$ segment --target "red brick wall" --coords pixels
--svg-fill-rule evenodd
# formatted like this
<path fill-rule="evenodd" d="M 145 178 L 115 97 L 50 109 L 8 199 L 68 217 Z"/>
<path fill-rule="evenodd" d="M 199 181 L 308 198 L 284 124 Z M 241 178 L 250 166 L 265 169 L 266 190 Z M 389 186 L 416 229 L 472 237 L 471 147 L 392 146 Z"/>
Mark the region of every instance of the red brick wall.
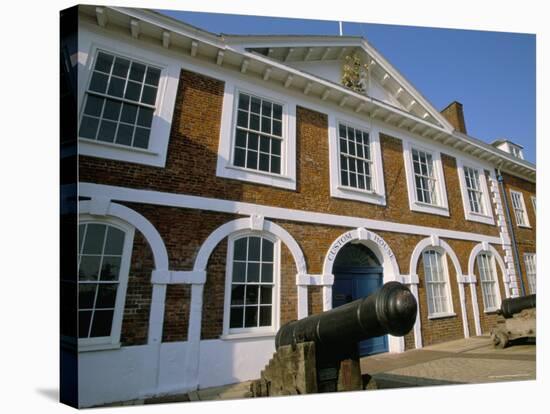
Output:
<path fill-rule="evenodd" d="M 532 195 L 536 197 L 536 185 L 525 180 L 503 173 L 505 191 L 512 218 L 512 224 L 518 248 L 520 259 L 519 258 L 526 294 L 534 293 L 529 291 L 529 286 L 527 280 L 525 262 L 523 257 L 524 253 L 536 253 L 536 216 L 531 199 Z M 522 192 L 528 217 L 530 228 L 520 227 L 516 224 L 510 193 L 510 190 Z"/>
<path fill-rule="evenodd" d="M 293 191 L 235 180 L 217 177 L 215 173 L 220 130 L 220 123 L 224 82 L 182 70 L 173 119 L 166 169 L 84 156 L 80 156 L 79 172 L 81 181 L 188 194 L 328 213 L 361 217 L 494 235 L 499 235 L 496 227 L 465 220 L 455 159 L 444 154 L 442 158 L 451 218 L 410 211 L 408 200 L 401 140 L 381 134 L 381 139 L 387 206 L 378 206 L 362 202 L 332 198 L 330 194 L 329 181 L 328 122 L 327 115 L 301 107 L 297 107 L 297 190 Z"/>
<path fill-rule="evenodd" d="M 451 218 L 410 211 L 406 186 L 402 142 L 398 139 L 382 134 L 381 139 L 387 206 L 383 207 L 359 202 L 330 198 L 329 180 L 327 115 L 304 108 L 297 107 L 297 190 L 292 191 L 217 177 L 215 175 L 224 82 L 182 70 L 171 132 L 166 169 L 80 155 L 79 172 L 81 181 L 234 200 L 290 208 L 361 217 L 493 235 L 498 236 L 497 227 L 465 221 L 455 159 L 443 153 L 442 158 Z M 161 234 L 167 246 L 171 270 L 191 270 L 198 249 L 213 230 L 237 216 L 229 214 L 127 203 L 130 207 L 147 217 Z M 146 286 L 152 265 L 151 256 L 140 272 L 132 270 L 123 328 L 123 338 L 126 344 L 139 344 L 145 341 L 151 288 Z M 221 243 L 210 258 L 204 298 L 203 338 L 214 338 L 220 335 L 223 318 L 223 296 L 226 243 Z M 346 228 L 274 220 L 294 236 L 304 251 L 309 273 L 321 274 L 324 257 L 330 245 Z M 168 290 L 163 341 L 185 340 L 187 331 L 189 306 L 189 287 L 170 286 Z M 451 277 L 454 305 L 457 317 L 431 321 L 426 320 L 426 304 L 421 301 L 423 333 L 426 345 L 442 340 L 463 337 L 456 279 Z M 287 248 L 282 248 L 281 324 L 296 317 L 295 268 Z M 410 256 L 414 247 L 423 237 L 385 232 L 379 232 L 395 253 L 402 273 L 408 273 Z M 320 288 L 309 287 L 308 292 L 309 308 L 312 313 L 322 310 L 322 297 Z M 456 243 L 456 251 L 465 272 L 472 243 Z M 141 252 L 143 241 L 137 240 L 135 250 Z M 411 335 L 406 338 L 407 348 L 412 345 Z M 418 273 L 423 277 L 421 264 Z M 421 279 L 421 297 L 424 292 Z M 530 199 L 525 199 L 529 209 Z"/>

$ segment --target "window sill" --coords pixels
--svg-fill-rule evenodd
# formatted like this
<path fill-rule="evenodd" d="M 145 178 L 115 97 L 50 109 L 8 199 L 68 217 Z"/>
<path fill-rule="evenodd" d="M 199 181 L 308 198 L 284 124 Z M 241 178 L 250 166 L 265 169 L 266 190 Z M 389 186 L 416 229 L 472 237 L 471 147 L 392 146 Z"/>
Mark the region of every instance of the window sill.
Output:
<path fill-rule="evenodd" d="M 533 228 L 529 225 L 519 225 L 518 223 L 517 227 L 520 228 L 531 229 Z"/>
<path fill-rule="evenodd" d="M 369 191 L 338 185 L 331 193 L 331 197 L 358 201 L 384 206 L 386 205 L 386 199 L 384 194 L 380 194 L 373 191 Z"/>
<path fill-rule="evenodd" d="M 261 338 L 275 337 L 277 331 L 264 331 L 262 332 L 251 332 L 235 333 L 231 333 L 225 334 L 220 336 L 220 339 L 225 341 L 225 340 L 229 341 L 234 340 L 248 339 Z"/>
<path fill-rule="evenodd" d="M 411 210 L 413 211 L 420 212 L 448 217 L 450 216 L 448 207 L 446 206 L 435 205 L 421 202 L 415 200 L 411 205 Z"/>
<path fill-rule="evenodd" d="M 467 212 L 466 215 L 466 220 L 471 221 L 478 222 L 491 225 L 494 225 L 495 223 L 493 216 L 486 215 L 478 213 L 472 212 Z"/>
<path fill-rule="evenodd" d="M 78 138 L 78 154 L 83 155 L 114 160 L 154 166 L 160 167 L 164 167 L 165 163 L 165 155 L 153 150 L 138 148 L 107 142 L 98 141 L 85 138 Z M 152 135 L 151 140 L 155 139 Z"/>
<path fill-rule="evenodd" d="M 220 167 L 218 162 L 216 174 L 219 177 L 234 179 L 253 183 L 260 184 L 292 190 L 296 190 L 296 181 L 293 177 L 286 175 L 282 175 L 266 172 L 238 167 L 231 165 L 227 165 Z"/>
<path fill-rule="evenodd" d="M 485 309 L 484 312 L 486 314 L 496 314 L 498 312 L 499 308 L 488 308 L 490 309 Z"/>
<path fill-rule="evenodd" d="M 78 352 L 90 352 L 94 351 L 111 350 L 120 349 L 122 344 L 118 343 L 105 343 L 103 344 L 78 344 Z"/>
<path fill-rule="evenodd" d="M 450 313 L 444 313 L 440 314 L 428 315 L 428 319 L 431 320 L 447 318 L 454 317 L 458 316 L 455 314 L 457 313 L 452 312 Z"/>

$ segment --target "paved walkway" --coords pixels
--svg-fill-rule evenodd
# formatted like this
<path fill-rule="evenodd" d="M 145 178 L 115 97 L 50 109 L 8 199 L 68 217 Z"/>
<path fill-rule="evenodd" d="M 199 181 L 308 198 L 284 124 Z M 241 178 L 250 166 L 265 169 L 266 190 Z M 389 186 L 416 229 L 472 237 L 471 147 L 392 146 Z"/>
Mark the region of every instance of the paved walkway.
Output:
<path fill-rule="evenodd" d="M 377 388 L 389 388 L 434 385 L 474 383 L 483 383 L 505 381 L 532 380 L 536 379 L 536 344 L 515 344 L 505 349 L 494 348 L 489 337 L 483 336 L 453 341 L 416 350 L 412 350 L 401 354 L 383 354 L 361 359 L 361 371 L 372 376 Z"/>
<path fill-rule="evenodd" d="M 515 344 L 505 349 L 494 348 L 489 337 L 483 336 L 447 342 L 399 354 L 383 354 L 366 357 L 361 360 L 361 373 L 370 375 L 374 380 L 369 383 L 368 389 L 380 389 L 421 386 L 527 380 L 534 380 L 536 376 L 536 344 Z M 246 398 L 251 396 L 250 390 L 250 381 L 223 386 L 204 389 L 186 394 L 159 397 L 142 400 L 136 400 L 111 405 L 131 405 L 191 401 L 204 401 Z"/>

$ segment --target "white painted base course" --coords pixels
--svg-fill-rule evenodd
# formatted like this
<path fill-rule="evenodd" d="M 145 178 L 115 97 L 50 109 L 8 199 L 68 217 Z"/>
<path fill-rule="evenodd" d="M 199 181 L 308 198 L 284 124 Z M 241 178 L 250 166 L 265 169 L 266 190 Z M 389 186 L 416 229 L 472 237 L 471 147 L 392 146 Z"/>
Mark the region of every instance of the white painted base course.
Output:
<path fill-rule="evenodd" d="M 152 345 L 125 347 L 115 350 L 79 353 L 79 371 L 79 385 L 80 407 L 86 407 L 162 395 L 183 393 L 197 388 L 185 382 L 184 369 L 187 346 L 188 342 L 174 342 L 161 344 L 160 361 L 160 373 L 157 384 L 157 373 L 149 365 L 156 355 L 156 347 Z M 227 340 L 209 340 L 201 341 L 201 348 L 199 368 L 199 389 L 246 381 L 259 377 L 259 370 L 267 364 L 275 350 L 273 336 L 259 339 Z"/>

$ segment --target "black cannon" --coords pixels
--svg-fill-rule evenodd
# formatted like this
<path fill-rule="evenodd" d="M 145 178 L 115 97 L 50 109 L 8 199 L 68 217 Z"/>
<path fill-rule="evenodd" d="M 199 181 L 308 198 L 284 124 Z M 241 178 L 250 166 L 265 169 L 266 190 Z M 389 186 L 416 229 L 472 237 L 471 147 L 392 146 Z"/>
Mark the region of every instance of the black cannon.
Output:
<path fill-rule="evenodd" d="M 275 344 L 276 348 L 285 345 L 291 345 L 302 342 L 312 341 L 316 343 L 317 348 L 330 349 L 334 351 L 347 348 L 351 345 L 355 346 L 360 341 L 374 337 L 389 334 L 396 336 L 403 336 L 411 330 L 415 322 L 417 311 L 417 302 L 409 289 L 399 282 L 389 282 L 373 294 L 328 311 L 299 320 L 290 322 L 282 326 L 276 335 Z"/>
<path fill-rule="evenodd" d="M 496 312 L 501 315 L 507 319 L 512 318 L 514 314 L 519 314 L 522 310 L 532 308 L 536 308 L 536 294 L 531 295 L 513 298 L 504 299 L 501 304 L 501 308 Z"/>
<path fill-rule="evenodd" d="M 536 338 L 536 294 L 527 296 L 504 299 L 497 313 L 502 316 L 505 320 L 499 320 L 496 325 L 491 331 L 491 337 L 495 347 L 504 348 L 514 340 L 522 338 L 528 338 L 532 339 Z"/>
<path fill-rule="evenodd" d="M 276 334 L 275 345 L 277 351 L 271 361 L 262 372 L 262 378 L 254 383 L 252 390 L 254 395 L 287 395 L 295 393 L 326 392 L 363 389 L 364 385 L 359 362 L 358 343 L 363 340 L 388 334 L 395 336 L 403 336 L 411 330 L 415 322 L 417 313 L 417 301 L 408 288 L 399 282 L 390 282 L 385 284 L 377 291 L 370 295 L 325 312 L 283 325 Z"/>

